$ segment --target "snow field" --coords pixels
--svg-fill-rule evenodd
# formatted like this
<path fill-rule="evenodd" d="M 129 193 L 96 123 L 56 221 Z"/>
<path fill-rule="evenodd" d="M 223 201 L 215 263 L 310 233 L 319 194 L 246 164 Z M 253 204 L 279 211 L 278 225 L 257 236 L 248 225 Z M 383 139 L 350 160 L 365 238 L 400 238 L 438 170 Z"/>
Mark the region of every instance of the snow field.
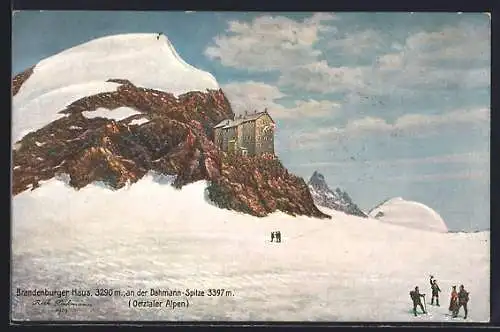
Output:
<path fill-rule="evenodd" d="M 276 320 L 292 321 L 305 320 L 336 321 L 445 321 L 451 285 L 464 284 L 471 295 L 469 321 L 489 321 L 489 232 L 467 234 L 429 232 L 352 216 L 324 209 L 334 217 L 331 221 L 304 217 L 292 217 L 279 212 L 261 219 L 218 208 L 205 201 L 203 181 L 188 185 L 179 191 L 168 185 L 171 180 L 150 173 L 134 185 L 114 192 L 99 184 L 93 184 L 77 191 L 59 179 L 49 180 L 36 190 L 23 192 L 13 199 L 13 287 L 92 288 L 99 286 L 124 289 L 152 288 L 185 289 L 224 288 L 235 292 L 233 297 L 196 297 L 189 299 L 191 307 L 172 310 L 149 308 L 129 308 L 124 298 L 89 299 L 94 305 L 90 311 L 81 310 L 68 316 L 60 315 L 27 305 L 17 299 L 13 304 L 14 317 L 35 319 L 158 320 Z M 428 277 L 432 272 L 442 289 L 440 309 L 428 306 L 429 315 L 413 317 L 409 292 L 417 284 L 430 300 Z M 270 243 L 270 231 L 281 230 L 283 243 Z"/>
<path fill-rule="evenodd" d="M 128 107 L 119 107 L 115 109 L 111 110 L 104 108 L 100 107 L 93 111 L 88 111 L 82 112 L 82 115 L 87 118 L 94 118 L 99 117 L 111 119 L 118 121 L 122 120 L 134 115 L 139 115 L 141 113 L 132 108 Z"/>
<path fill-rule="evenodd" d="M 383 216 L 376 219 L 385 222 L 418 229 L 423 229 L 433 231 L 444 232 L 448 231 L 446 224 L 440 215 L 431 208 L 421 203 L 412 201 L 407 201 L 400 197 L 396 197 L 389 200 L 380 206 L 369 212 L 370 217 L 375 218 L 379 212 L 383 212 Z"/>

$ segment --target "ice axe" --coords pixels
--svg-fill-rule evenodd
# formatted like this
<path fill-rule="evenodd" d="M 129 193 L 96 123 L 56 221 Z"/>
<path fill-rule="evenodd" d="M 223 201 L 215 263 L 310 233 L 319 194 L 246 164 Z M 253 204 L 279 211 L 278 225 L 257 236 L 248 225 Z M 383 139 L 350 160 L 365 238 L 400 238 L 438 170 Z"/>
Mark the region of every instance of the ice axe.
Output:
<path fill-rule="evenodd" d="M 424 305 L 424 309 L 427 314 L 426 301 L 425 294 L 421 294 L 423 295 Z"/>

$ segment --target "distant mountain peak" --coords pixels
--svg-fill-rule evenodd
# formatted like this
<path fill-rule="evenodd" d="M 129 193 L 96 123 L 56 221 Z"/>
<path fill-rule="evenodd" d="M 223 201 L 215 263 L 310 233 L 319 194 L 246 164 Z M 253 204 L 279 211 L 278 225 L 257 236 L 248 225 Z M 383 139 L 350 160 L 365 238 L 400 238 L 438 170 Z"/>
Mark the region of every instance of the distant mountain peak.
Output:
<path fill-rule="evenodd" d="M 312 176 L 313 177 L 317 177 L 323 180 L 324 180 L 324 176 L 316 170 L 315 170 Z"/>
<path fill-rule="evenodd" d="M 363 217 L 368 217 L 357 205 L 353 203 L 347 192 L 343 191 L 337 187 L 334 191 L 330 189 L 325 179 L 324 175 L 315 170 L 307 183 L 314 201 L 317 205 L 343 212 L 347 214 Z"/>
<path fill-rule="evenodd" d="M 317 190 L 329 190 L 328 186 L 323 175 L 317 171 L 314 171 L 314 172 L 309 181 L 308 184 L 310 186 Z"/>

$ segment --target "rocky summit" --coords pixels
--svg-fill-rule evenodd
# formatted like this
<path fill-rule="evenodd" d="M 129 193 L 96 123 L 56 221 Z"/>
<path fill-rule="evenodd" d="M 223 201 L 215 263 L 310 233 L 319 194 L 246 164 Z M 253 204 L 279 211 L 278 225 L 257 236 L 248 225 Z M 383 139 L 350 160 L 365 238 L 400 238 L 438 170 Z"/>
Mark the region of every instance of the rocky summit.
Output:
<path fill-rule="evenodd" d="M 355 204 L 347 193 L 338 188 L 334 191 L 330 189 L 325 180 L 324 176 L 320 172 L 315 171 L 308 182 L 308 186 L 314 201 L 317 205 L 322 206 L 348 214 L 367 218 L 368 216 Z"/>

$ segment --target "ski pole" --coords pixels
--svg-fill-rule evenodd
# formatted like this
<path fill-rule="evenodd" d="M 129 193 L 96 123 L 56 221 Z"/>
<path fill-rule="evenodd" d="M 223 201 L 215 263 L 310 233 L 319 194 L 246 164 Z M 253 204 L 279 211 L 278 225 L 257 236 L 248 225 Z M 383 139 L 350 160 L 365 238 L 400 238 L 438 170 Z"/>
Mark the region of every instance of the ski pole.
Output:
<path fill-rule="evenodd" d="M 425 293 L 423 297 L 424 301 L 424 309 L 427 313 L 426 305 L 426 302 Z"/>

